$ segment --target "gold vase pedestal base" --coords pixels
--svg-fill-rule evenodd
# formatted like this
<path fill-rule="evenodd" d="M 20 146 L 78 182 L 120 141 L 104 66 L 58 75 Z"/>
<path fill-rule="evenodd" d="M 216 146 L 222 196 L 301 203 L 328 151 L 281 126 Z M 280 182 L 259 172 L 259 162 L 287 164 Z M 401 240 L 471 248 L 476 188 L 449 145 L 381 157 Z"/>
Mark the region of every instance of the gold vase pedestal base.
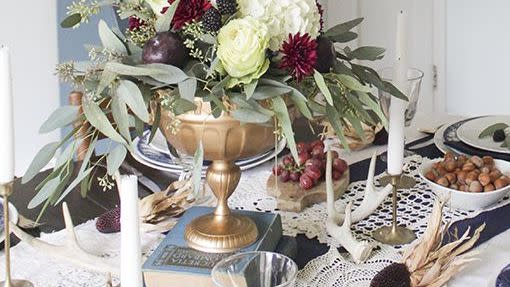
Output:
<path fill-rule="evenodd" d="M 230 214 L 226 216 L 218 216 L 214 214 L 209 214 L 194 219 L 191 223 L 186 226 L 185 233 L 185 238 L 188 244 L 191 248 L 210 253 L 227 253 L 236 251 L 250 245 L 256 241 L 258 236 L 258 230 L 256 224 L 248 217 L 235 214 Z"/>
<path fill-rule="evenodd" d="M 8 282 L 0 282 L 0 287 L 31 287 L 35 286 L 30 282 L 25 280 L 19 280 L 15 279 Z"/>
<path fill-rule="evenodd" d="M 401 226 L 396 226 L 396 229 L 392 226 L 384 226 L 374 231 L 372 235 L 374 239 L 382 243 L 393 245 L 401 245 L 409 243 L 416 239 L 415 233 L 411 230 L 405 227 Z"/>

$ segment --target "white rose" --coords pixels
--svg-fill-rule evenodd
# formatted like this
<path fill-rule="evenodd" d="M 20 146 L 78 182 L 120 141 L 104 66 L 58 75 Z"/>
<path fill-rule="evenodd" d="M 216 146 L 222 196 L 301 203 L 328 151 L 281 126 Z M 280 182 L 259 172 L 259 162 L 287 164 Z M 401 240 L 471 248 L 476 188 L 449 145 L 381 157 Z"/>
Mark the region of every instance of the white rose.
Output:
<path fill-rule="evenodd" d="M 313 38 L 319 37 L 320 25 L 320 14 L 315 0 L 238 0 L 241 16 L 250 16 L 260 20 L 266 24 L 269 30 L 270 36 L 270 49 L 276 51 L 280 49 L 284 41 L 288 39 L 288 34 L 296 34 L 299 32 L 302 34 L 308 33 Z"/>

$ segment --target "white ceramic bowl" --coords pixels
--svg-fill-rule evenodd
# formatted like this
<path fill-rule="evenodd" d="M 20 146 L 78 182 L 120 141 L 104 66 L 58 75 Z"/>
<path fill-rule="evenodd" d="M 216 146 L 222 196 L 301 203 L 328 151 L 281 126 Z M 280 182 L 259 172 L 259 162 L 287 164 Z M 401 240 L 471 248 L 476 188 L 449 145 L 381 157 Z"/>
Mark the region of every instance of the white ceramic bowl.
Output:
<path fill-rule="evenodd" d="M 507 195 L 510 190 L 510 185 L 506 187 L 490 192 L 473 193 L 460 191 L 448 188 L 429 180 L 425 177 L 425 173 L 430 170 L 430 169 L 434 163 L 442 161 L 444 159 L 441 158 L 423 162 L 419 169 L 419 174 L 430 186 L 433 192 L 438 196 L 442 198 L 449 196 L 450 200 L 448 204 L 452 207 L 465 210 L 479 210 L 484 209 L 494 204 Z M 510 175 L 510 162 L 499 160 L 495 160 L 496 167 L 505 175 Z"/>

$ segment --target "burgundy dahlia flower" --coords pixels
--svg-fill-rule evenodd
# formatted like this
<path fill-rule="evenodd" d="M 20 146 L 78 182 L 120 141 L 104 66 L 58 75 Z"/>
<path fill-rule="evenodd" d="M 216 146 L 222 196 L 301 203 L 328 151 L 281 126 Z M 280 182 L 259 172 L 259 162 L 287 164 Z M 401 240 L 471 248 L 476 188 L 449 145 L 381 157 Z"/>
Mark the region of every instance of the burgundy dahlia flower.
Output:
<path fill-rule="evenodd" d="M 181 29 L 185 24 L 189 23 L 194 20 L 199 20 L 203 15 L 212 5 L 208 0 L 181 0 L 178 6 L 172 21 L 172 27 L 176 30 Z M 163 15 L 168 9 L 168 7 L 164 7 L 161 12 Z M 176 1 L 174 0 L 167 0 L 170 5 Z"/>
<path fill-rule="evenodd" d="M 281 69 L 288 70 L 293 77 L 299 82 L 305 77 L 313 74 L 315 65 L 317 61 L 317 43 L 315 39 L 312 39 L 308 33 L 302 35 L 300 33 L 293 35 L 289 34 L 288 40 L 284 42 L 280 51 L 283 55 L 279 66 Z"/>

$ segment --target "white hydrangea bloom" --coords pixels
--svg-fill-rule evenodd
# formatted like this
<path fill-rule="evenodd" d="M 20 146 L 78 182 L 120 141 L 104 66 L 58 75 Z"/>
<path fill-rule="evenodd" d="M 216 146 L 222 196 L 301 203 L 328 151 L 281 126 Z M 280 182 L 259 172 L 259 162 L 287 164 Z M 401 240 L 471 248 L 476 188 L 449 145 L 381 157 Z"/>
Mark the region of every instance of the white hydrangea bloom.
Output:
<path fill-rule="evenodd" d="M 288 39 L 288 34 L 297 34 L 299 31 L 302 34 L 308 33 L 312 38 L 316 38 L 319 34 L 320 28 L 320 14 L 315 0 L 238 0 L 240 12 L 242 16 L 250 16 L 259 19 L 267 25 L 271 37 L 270 44 L 270 49 L 274 51 L 279 50 L 284 41 Z"/>

